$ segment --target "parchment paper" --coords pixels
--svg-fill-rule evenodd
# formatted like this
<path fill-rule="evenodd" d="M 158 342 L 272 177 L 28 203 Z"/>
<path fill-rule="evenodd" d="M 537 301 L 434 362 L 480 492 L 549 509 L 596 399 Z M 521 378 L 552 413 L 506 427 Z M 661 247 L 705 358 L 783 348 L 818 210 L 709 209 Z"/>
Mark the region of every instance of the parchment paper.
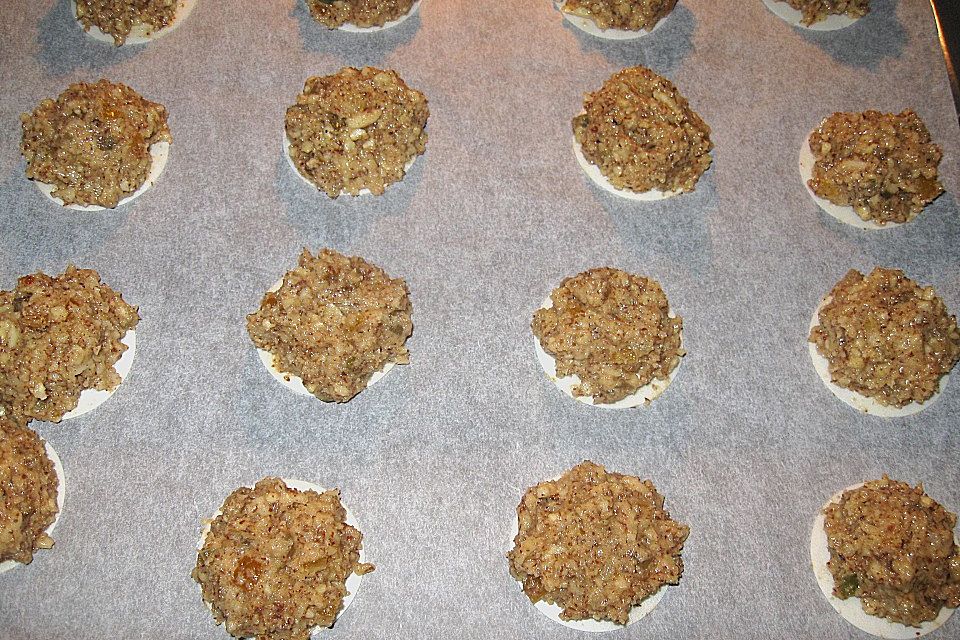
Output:
<path fill-rule="evenodd" d="M 33 425 L 61 454 L 69 487 L 53 550 L 39 552 L 33 564 L 0 577 L 0 636 L 7 638 L 222 638 L 190 577 L 200 528 L 233 489 L 272 474 L 339 488 L 361 525 L 368 559 L 377 566 L 328 638 L 579 638 L 536 612 L 508 573 L 509 531 L 523 490 L 586 459 L 654 481 L 673 516 L 691 527 L 682 580 L 647 618 L 610 638 L 863 638 L 831 609 L 817 587 L 808 559 L 809 528 L 820 506 L 840 488 L 882 475 L 917 483 L 952 512 L 960 511 L 960 384 L 954 380 L 934 407 L 908 419 L 886 420 L 858 415 L 823 387 L 807 357 L 807 322 L 819 301 L 849 268 L 900 267 L 918 282 L 933 285 L 954 314 L 960 309 L 959 133 L 930 9 L 923 0 L 874 0 L 872 13 L 844 31 L 821 33 L 792 29 L 757 1 L 682 0 L 657 33 L 626 43 L 597 40 L 565 24 L 550 0 L 425 0 L 418 14 L 395 29 L 371 36 L 328 31 L 312 21 L 302 1 L 200 0 L 188 21 L 168 37 L 145 46 L 114 48 L 82 35 L 64 0 L 0 2 L 0 289 L 11 289 L 20 274 L 62 272 L 68 262 L 95 269 L 140 310 L 137 360 L 129 377 L 109 402 L 74 422 Z M 409 283 L 415 309 L 411 361 L 346 405 L 331 405 L 287 391 L 265 372 L 245 331 L 245 317 L 305 248 L 326 246 L 373 261 Z M 672 386 L 646 410 L 604 411 L 566 398 L 544 375 L 534 355 L 529 324 L 533 312 L 563 277 L 605 264 L 659 279 L 683 325 L 687 359 Z M 75 81 L 121 80 L 168 108 L 174 141 L 166 171 L 153 189 L 125 208 L 96 214 L 57 210 L 24 177 L 18 116 Z M 428 151 L 384 198 L 329 199 L 300 182 L 279 154 L 283 117 L 307 77 L 367 64 L 393 68 L 430 100 Z M 571 119 L 611 72 L 640 63 L 672 79 L 713 129 L 714 163 L 692 194 L 653 203 L 633 203 L 599 191 L 582 173 L 571 151 Z M 804 135 L 833 110 L 917 110 L 944 151 L 941 173 L 947 192 L 914 222 L 882 233 L 854 230 L 819 211 L 797 178 L 797 150 Z M 960 633 L 955 619 L 938 636 Z"/>

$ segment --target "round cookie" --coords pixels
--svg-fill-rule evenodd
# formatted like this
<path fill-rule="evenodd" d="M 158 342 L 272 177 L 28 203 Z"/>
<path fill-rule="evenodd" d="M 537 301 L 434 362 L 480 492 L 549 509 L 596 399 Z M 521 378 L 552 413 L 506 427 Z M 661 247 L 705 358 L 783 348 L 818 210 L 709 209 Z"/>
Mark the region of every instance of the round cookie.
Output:
<path fill-rule="evenodd" d="M 405 364 L 409 362 L 409 352 L 404 344 L 413 331 L 412 308 L 404 279 L 390 277 L 383 269 L 357 256 L 346 256 L 330 249 L 324 249 L 314 255 L 304 248 L 299 257 L 297 266 L 289 271 L 263 295 L 258 310 L 247 316 L 247 331 L 262 363 L 278 381 L 298 393 L 308 391 L 323 402 L 346 402 L 383 377 L 393 363 Z"/>
<path fill-rule="evenodd" d="M 667 18 L 665 17 L 657 22 L 651 30 L 641 29 L 635 31 L 620 29 L 600 29 L 594 21 L 584 17 L 570 14 L 564 11 L 563 6 L 566 0 L 554 0 L 554 5 L 560 12 L 565 20 L 578 29 L 590 35 L 600 38 L 611 40 L 631 40 L 641 38 L 650 34 L 659 29 Z"/>
<path fill-rule="evenodd" d="M 812 526 L 810 541 L 810 555 L 813 571 L 818 585 L 824 596 L 836 612 L 840 614 L 845 620 L 859 629 L 872 635 L 893 640 L 909 640 L 926 635 L 942 626 L 953 615 L 954 609 L 943 608 L 935 620 L 922 623 L 920 627 L 911 627 L 879 617 L 867 614 L 863 609 L 860 598 L 853 596 L 846 599 L 840 599 L 833 595 L 835 580 L 827 564 L 830 559 L 827 535 L 824 527 L 825 519 L 824 510 L 831 504 L 838 503 L 845 492 L 863 487 L 864 483 L 859 483 L 848 487 L 834 494 L 820 510 Z"/>
<path fill-rule="evenodd" d="M 867 276 L 853 268 L 836 284 L 815 309 L 806 335 L 812 364 L 825 385 L 840 400 L 859 411 L 882 417 L 898 417 L 914 414 L 931 405 L 945 387 L 950 372 L 960 358 L 960 333 L 955 320 L 931 286 L 924 287 L 910 279 L 901 270 L 875 267 Z"/>
<path fill-rule="evenodd" d="M 58 481 L 57 496 L 56 500 L 58 511 L 53 521 L 44 532 L 48 535 L 52 535 L 55 528 L 58 523 L 64 507 L 65 491 L 66 483 L 64 470 L 60 459 L 57 453 L 50 443 L 45 441 L 44 444 L 47 456 L 53 464 Z M 21 565 L 22 563 L 12 560 L 8 560 L 0 563 L 0 574 L 4 573 Z"/>
<path fill-rule="evenodd" d="M 943 391 L 949 379 L 949 374 L 945 375 L 940 379 L 938 391 L 930 398 L 922 403 L 912 402 L 902 407 L 884 405 L 871 398 L 835 384 L 832 380 L 827 359 L 820 354 L 815 343 L 808 341 L 808 350 L 814 369 L 823 383 L 834 396 L 849 406 L 860 412 L 879 417 L 887 418 L 904 417 L 918 413 L 932 405 L 939 397 Z M 808 336 L 810 330 L 819 325 L 819 311 L 831 300 L 829 295 L 818 305 L 808 326 Z"/>
<path fill-rule="evenodd" d="M 257 348 L 258 357 L 263 365 L 273 377 L 276 380 L 286 388 L 300 395 L 313 396 L 304 386 L 302 379 L 296 375 L 279 371 L 274 365 L 274 358 L 271 353 L 263 349 Z M 381 370 L 373 373 L 366 386 L 368 388 L 380 380 L 394 367 L 395 363 L 391 361 L 386 363 Z M 269 289 L 270 292 L 275 292 L 279 290 L 283 283 L 282 278 Z"/>
<path fill-rule="evenodd" d="M 178 7 L 173 21 L 168 26 L 155 31 L 152 25 L 140 24 L 135 25 L 129 34 L 125 39 L 123 44 L 144 44 L 163 37 L 178 28 L 187 18 L 195 7 L 197 0 L 178 0 Z M 114 37 L 104 32 L 94 24 L 88 31 L 78 19 L 77 22 L 80 27 L 88 36 L 98 41 L 114 45 L 116 44 Z M 76 0 L 71 0 L 72 15 L 76 18 L 77 12 Z"/>
<path fill-rule="evenodd" d="M 122 206 L 127 204 L 139 197 L 153 186 L 159 178 L 168 161 L 170 144 L 164 140 L 150 146 L 149 150 L 152 158 L 151 169 L 144 183 L 132 194 L 120 200 L 117 206 Z M 52 195 L 55 187 L 49 184 L 34 180 L 34 184 L 48 200 L 60 206 L 71 210 L 93 212 L 106 210 L 106 208 L 99 205 L 85 205 L 73 204 L 65 205 L 61 199 Z"/>
<path fill-rule="evenodd" d="M 348 593 L 343 599 L 341 608 L 337 615 L 337 619 L 344 613 L 353 601 L 360 586 L 363 574 L 351 573 L 347 579 L 345 585 Z M 321 494 L 327 490 L 314 483 L 296 479 L 280 478 L 288 487 L 302 492 L 311 491 Z M 218 509 L 210 520 L 205 520 L 197 546 L 197 551 L 201 550 L 209 532 L 212 520 L 222 514 L 222 509 Z M 354 515 L 347 506 L 343 505 L 346 515 L 344 522 L 356 529 L 361 530 Z M 362 547 L 359 552 L 359 562 L 364 563 L 365 553 Z M 205 601 L 205 604 L 210 611 L 211 605 Z M 314 633 L 322 627 L 313 628 Z"/>
<path fill-rule="evenodd" d="M 246 486 L 246 496 L 237 496 L 238 490 L 231 493 L 210 520 L 204 521 L 197 547 L 197 562 L 190 576 L 200 585 L 204 603 L 219 624 L 223 624 L 231 635 L 247 637 L 244 631 L 275 629 L 277 633 L 296 634 L 283 637 L 298 637 L 305 631 L 312 634 L 325 627 L 332 627 L 348 608 L 359 590 L 362 576 L 375 568 L 364 561 L 363 538 L 354 516 L 340 500 L 338 491 L 332 505 L 326 498 L 327 491 L 311 482 L 266 476 L 253 487 Z M 238 520 L 225 521 L 218 530 L 226 535 L 208 550 L 204 550 L 212 527 L 229 503 L 236 518 L 238 505 L 244 509 Z M 267 502 L 269 526 L 265 529 L 246 515 L 249 510 L 260 511 L 264 505 L 258 503 L 272 493 L 275 497 Z M 278 589 L 289 611 L 279 614 L 268 607 L 277 593 Z M 294 545 L 283 562 L 272 551 L 276 546 L 288 542 Z M 265 582 L 265 588 L 249 589 L 250 575 Z M 238 608 L 239 600 L 230 599 L 238 589 L 243 591 L 245 604 Z M 207 597 L 211 579 L 217 607 Z M 339 557 L 329 549 L 319 549 L 329 544 L 339 546 Z M 251 545 L 260 552 L 253 556 L 243 555 Z M 284 571 L 296 572 L 298 577 L 284 576 Z M 262 535 L 272 536 L 265 547 Z M 274 515 L 281 518 L 280 523 L 271 522 Z M 308 492 L 316 493 L 313 497 L 300 496 Z M 332 531 L 325 528 L 332 522 L 335 527 Z M 336 513 L 343 509 L 342 521 Z M 230 558 L 237 553 L 236 563 Z"/>
<path fill-rule="evenodd" d="M 938 169 L 943 153 L 942 148 L 934 143 L 924 122 L 914 110 L 906 109 L 898 113 L 884 113 L 874 109 L 858 112 L 836 112 L 825 118 L 808 136 L 800 151 L 800 171 L 805 184 L 818 205 L 836 218 L 859 228 L 873 229 L 912 221 L 943 193 L 944 189 L 938 175 Z"/>
<path fill-rule="evenodd" d="M 560 378 L 556 375 L 556 359 L 543 349 L 538 338 L 534 335 L 534 346 L 538 361 L 549 379 L 562 391 L 568 396 L 582 403 L 607 409 L 626 409 L 646 406 L 662 394 L 675 378 L 683 361 L 682 357 L 679 364 L 668 374 L 667 380 L 655 379 L 632 394 L 614 403 L 596 403 L 593 397 L 588 395 L 580 396 L 574 395 L 573 390 L 581 382 L 577 374 Z M 544 309 L 552 308 L 553 303 L 549 296 L 540 307 Z M 681 348 L 683 343 L 681 334 Z M 671 312 L 670 317 L 675 317 Z"/>
<path fill-rule="evenodd" d="M 585 632 L 615 631 L 634 624 L 653 610 L 662 599 L 668 585 L 678 585 L 683 569 L 681 551 L 689 532 L 688 527 L 673 520 L 663 506 L 663 498 L 650 481 L 607 471 L 603 466 L 586 460 L 557 477 L 529 488 L 524 492 L 511 527 L 511 547 L 507 554 L 511 575 L 541 614 L 566 627 Z M 644 536 L 616 535 L 624 529 L 638 528 L 647 532 Z M 655 560 L 642 565 L 631 561 L 638 553 L 648 558 L 659 555 Z M 571 620 L 562 617 L 565 607 Z M 527 527 L 521 538 L 521 523 Z M 603 590 L 603 598 L 598 598 L 597 590 Z"/>
<path fill-rule="evenodd" d="M 26 162 L 25 174 L 47 198 L 58 205 L 81 211 L 100 211 L 127 203 L 151 188 L 165 168 L 172 140 L 166 108 L 161 104 L 150 101 L 125 84 L 102 79 L 94 83 L 72 83 L 54 99 L 44 99 L 29 113 L 20 114 L 21 134 L 20 150 Z"/>
<path fill-rule="evenodd" d="M 428 137 L 426 130 L 429 114 L 428 99 L 419 91 L 410 87 L 396 71 L 390 69 L 345 67 L 333 74 L 309 77 L 294 102 L 285 112 L 283 149 L 285 157 L 314 188 L 334 199 L 344 194 L 359 195 L 366 192 L 381 196 L 389 186 L 404 179 L 407 170 L 418 155 L 425 153 Z"/>
<path fill-rule="evenodd" d="M 587 404 L 614 409 L 623 409 L 644 406 L 660 395 L 674 379 L 683 358 L 682 319 L 673 314 L 667 297 L 657 280 L 609 267 L 597 267 L 563 279 L 551 292 L 534 314 L 530 325 L 538 361 L 550 380 L 567 395 Z"/>
<path fill-rule="evenodd" d="M 127 376 L 134 360 L 136 345 L 135 329 L 140 320 L 137 307 L 126 303 L 121 293 L 106 285 L 96 271 L 68 265 L 62 275 L 50 276 L 41 271 L 20 277 L 13 289 L 0 292 L 0 405 L 5 405 L 11 414 L 28 419 L 56 422 L 82 415 L 106 401 Z"/>
<path fill-rule="evenodd" d="M 830 15 L 825 19 L 808 26 L 802 23 L 802 12 L 791 7 L 788 3 L 777 0 L 763 0 L 764 5 L 774 14 L 791 26 L 814 31 L 833 31 L 848 27 L 855 23 L 860 18 L 852 18 L 846 15 Z"/>
<path fill-rule="evenodd" d="M 586 94 L 581 111 L 571 121 L 574 154 L 580 166 L 593 182 L 605 190 L 618 196 L 641 201 L 658 200 L 694 190 L 699 180 L 712 164 L 710 128 L 671 81 L 642 66 L 623 68 L 606 79 L 598 90 Z"/>

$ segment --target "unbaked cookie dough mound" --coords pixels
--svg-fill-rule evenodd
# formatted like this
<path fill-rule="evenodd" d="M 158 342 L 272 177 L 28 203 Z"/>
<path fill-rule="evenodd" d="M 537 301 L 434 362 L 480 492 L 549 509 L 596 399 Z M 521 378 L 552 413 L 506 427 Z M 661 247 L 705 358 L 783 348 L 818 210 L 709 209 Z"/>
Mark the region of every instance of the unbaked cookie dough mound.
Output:
<path fill-rule="evenodd" d="M 613 405 L 655 386 L 657 392 L 627 406 L 635 406 L 651 400 L 666 388 L 685 354 L 682 344 L 682 318 L 671 315 L 668 301 L 660 285 L 655 280 L 607 267 L 592 269 L 564 280 L 550 295 L 549 303 L 535 312 L 531 327 L 540 348 L 554 360 L 555 374 L 561 379 L 575 375 L 577 382 L 569 391 L 574 398 L 590 398 L 593 404 Z"/>
<path fill-rule="evenodd" d="M 332 198 L 344 194 L 357 195 L 366 190 L 375 195 L 382 195 L 387 186 L 402 179 L 413 160 L 424 153 L 427 140 L 426 126 L 429 112 L 425 96 L 405 83 L 395 71 L 366 67 L 362 69 L 347 67 L 332 75 L 308 78 L 295 104 L 287 109 L 285 124 L 288 157 L 301 176 Z"/>
<path fill-rule="evenodd" d="M 145 184 L 149 185 L 155 159 L 154 148 L 169 145 L 172 138 L 167 122 L 167 111 L 162 105 L 148 101 L 128 86 L 103 79 L 94 84 L 74 83 L 55 99 L 44 99 L 31 114 L 21 114 L 22 132 L 21 151 L 27 162 L 26 174 L 29 179 L 50 187 L 49 194 L 63 204 L 71 206 L 113 208 L 139 194 Z"/>
<path fill-rule="evenodd" d="M 348 597 L 348 579 L 355 574 L 361 576 L 374 570 L 373 565 L 361 562 L 362 533 L 347 522 L 348 513 L 341 503 L 339 490 L 319 491 L 293 488 L 280 478 L 269 477 L 261 480 L 252 488 L 242 487 L 230 494 L 205 533 L 192 576 L 201 586 L 203 597 L 218 624 L 224 623 L 227 632 L 236 637 L 255 637 L 259 640 L 306 640 L 314 629 L 332 626 Z"/>
<path fill-rule="evenodd" d="M 348 257 L 329 249 L 323 249 L 315 256 L 305 249 L 300 255 L 298 267 L 286 273 L 281 287 L 264 295 L 259 310 L 247 317 L 247 330 L 256 347 L 272 354 L 274 367 L 285 374 L 298 377 L 307 390 L 321 400 L 332 402 L 346 402 L 367 387 L 374 375 L 392 363 L 408 364 L 410 355 L 404 343 L 412 333 L 412 308 L 406 283 L 401 279 L 392 279 L 380 268 L 358 257 Z"/>
<path fill-rule="evenodd" d="M 102 283 L 96 271 L 71 266 L 62 275 L 51 277 L 41 272 L 21 277 L 12 291 L 0 291 L 0 403 L 10 414 L 32 419 L 58 422 L 78 406 L 82 393 L 88 390 L 114 390 L 123 380 L 114 367 L 129 348 L 121 341 L 139 322 L 137 308 L 127 304 L 119 293 Z"/>
<path fill-rule="evenodd" d="M 915 487 L 885 477 L 851 487 L 833 496 L 816 520 L 811 535 L 811 559 L 818 583 L 830 603 L 847 621 L 863 630 L 880 637 L 905 639 L 919 637 L 941 626 L 960 603 L 960 552 L 954 531 L 958 518 L 925 494 L 922 485 Z"/>
<path fill-rule="evenodd" d="M 826 365 L 826 373 L 818 371 L 831 390 L 847 403 L 861 410 L 883 416 L 909 415 L 929 404 L 960 357 L 960 335 L 955 316 L 949 314 L 944 304 L 931 287 L 922 287 L 908 278 L 900 270 L 877 267 L 867 277 L 853 269 L 836 285 L 818 309 L 808 338 L 815 367 L 819 356 Z M 853 392 L 855 397 L 849 398 L 837 392 L 834 386 Z"/>
<path fill-rule="evenodd" d="M 673 520 L 663 507 L 664 499 L 649 480 L 607 471 L 600 465 L 586 461 L 564 473 L 559 479 L 543 482 L 527 490 L 517 508 L 518 532 L 508 556 L 510 572 L 534 604 L 560 607 L 559 621 L 584 621 L 601 623 L 578 628 L 596 631 L 612 629 L 636 621 L 635 610 L 657 599 L 665 585 L 678 585 L 683 568 L 681 551 L 689 532 L 688 527 Z"/>
<path fill-rule="evenodd" d="M 412 13 L 419 2 L 412 0 L 306 0 L 310 13 L 317 22 L 332 29 L 350 26 L 363 30 L 393 26 Z"/>
<path fill-rule="evenodd" d="M 913 219 L 945 190 L 938 179 L 938 166 L 942 157 L 942 149 L 933 143 L 925 124 L 911 109 L 896 115 L 869 110 L 861 113 L 835 113 L 824 120 L 810 136 L 808 144 L 815 161 L 807 185 L 815 195 L 839 206 L 850 207 L 861 220 L 881 226 L 890 223 L 904 223 Z"/>
<path fill-rule="evenodd" d="M 638 66 L 624 69 L 612 75 L 599 90 L 587 95 L 584 104 L 584 112 L 573 118 L 572 125 L 575 143 L 588 163 L 597 167 L 608 190 L 625 192 L 627 196 L 655 192 L 666 195 L 693 191 L 698 180 L 711 164 L 710 150 L 713 146 L 709 137 L 710 129 L 671 82 L 644 67 Z"/>
<path fill-rule="evenodd" d="M 30 565 L 35 551 L 39 549 L 50 549 L 55 544 L 48 532 L 59 513 L 58 498 L 59 481 L 53 460 L 48 456 L 45 444 L 35 432 L 27 426 L 29 421 L 0 413 L 0 572 L 8 561 Z"/>
<path fill-rule="evenodd" d="M 142 44 L 162 37 L 180 25 L 191 12 L 197 0 L 71 0 L 74 15 L 86 33 L 95 39 L 121 46 L 125 44 Z"/>
<path fill-rule="evenodd" d="M 599 37 L 610 37 L 634 35 L 639 36 L 653 31 L 659 24 L 676 6 L 677 0 L 564 0 L 557 5 L 568 20 L 575 25 Z"/>

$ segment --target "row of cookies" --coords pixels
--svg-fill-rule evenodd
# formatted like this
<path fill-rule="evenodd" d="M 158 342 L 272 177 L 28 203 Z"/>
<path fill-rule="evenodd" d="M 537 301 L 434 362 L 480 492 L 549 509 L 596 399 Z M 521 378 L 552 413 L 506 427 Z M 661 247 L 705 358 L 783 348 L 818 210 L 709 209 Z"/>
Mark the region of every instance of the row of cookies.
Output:
<path fill-rule="evenodd" d="M 85 32 L 95 39 L 121 46 L 125 44 L 141 44 L 162 37 L 183 23 L 193 10 L 197 0 L 149 0 L 133 3 L 117 0 L 71 0 L 73 15 Z M 621 40 L 638 38 L 652 33 L 676 7 L 677 0 L 635 0 L 626 3 L 621 0 L 554 0 L 555 6 L 569 23 L 588 34 L 603 38 Z M 319 23 L 329 28 L 360 33 L 376 32 L 396 26 L 416 13 L 421 0 L 305 0 L 311 15 Z M 817 30 L 833 30 L 848 27 L 870 11 L 869 0 L 763 0 L 764 4 L 775 14 L 792 25 Z"/>
<path fill-rule="evenodd" d="M 95 84 L 73 83 L 55 99 L 44 99 L 31 114 L 23 114 L 21 151 L 26 160 L 26 175 L 53 201 L 76 209 L 96 210 L 128 203 L 155 183 L 165 165 L 172 140 L 165 107 L 147 100 L 129 87 L 102 79 Z M 330 196 L 372 194 L 381 196 L 389 185 L 400 180 L 426 148 L 429 111 L 425 95 L 407 85 L 394 70 L 347 67 L 332 75 L 310 78 L 285 115 L 284 158 L 305 182 Z M 573 152 L 586 174 L 600 187 L 618 196 L 640 201 L 661 199 L 692 191 L 711 163 L 710 129 L 672 82 L 643 67 L 630 67 L 613 74 L 598 91 L 586 95 L 583 112 L 572 118 Z M 894 115 L 871 110 L 860 113 L 836 113 L 823 120 L 802 145 L 798 164 L 803 181 L 817 205 L 838 219 L 861 228 L 881 229 L 913 220 L 944 191 L 937 174 L 942 154 L 920 117 L 910 109 Z"/>
<path fill-rule="evenodd" d="M 296 266 L 264 294 L 258 309 L 247 317 L 247 331 L 266 368 L 286 386 L 325 401 L 346 402 L 383 377 L 393 365 L 410 363 L 406 342 L 413 331 L 412 307 L 406 283 L 363 259 L 325 249 L 314 255 L 304 249 Z M 21 419 L 58 422 L 81 415 L 106 399 L 130 370 L 135 352 L 138 311 L 101 280 L 96 271 L 71 267 L 56 277 L 41 272 L 20 277 L 12 290 L 0 291 L 0 412 Z M 916 284 L 898 269 L 877 268 L 866 275 L 852 269 L 825 297 L 813 314 L 808 338 L 813 368 L 836 396 L 859 411 L 886 416 L 909 415 L 929 406 L 946 384 L 950 372 L 960 358 L 960 328 L 932 287 Z M 611 408 L 627 408 L 647 404 L 662 393 L 676 376 L 685 351 L 682 339 L 683 320 L 674 311 L 658 281 L 604 266 L 564 279 L 534 314 L 531 324 L 536 355 L 547 375 L 567 394 L 588 403 Z"/>
<path fill-rule="evenodd" d="M 652 481 L 609 471 L 587 460 L 557 477 L 528 488 L 518 505 L 512 548 L 507 554 L 509 570 L 536 609 L 554 621 L 584 631 L 611 631 L 637 622 L 657 606 L 669 585 L 679 585 L 683 570 L 682 549 L 691 529 L 672 519 Z M 356 517 L 342 505 L 338 489 L 326 490 L 308 482 L 270 477 L 232 492 L 201 531 L 193 577 L 213 618 L 235 637 L 305 639 L 317 629 L 332 626 L 357 594 L 363 576 L 375 569 L 363 556 L 363 539 Z M 862 629 L 885 638 L 918 637 L 943 625 L 960 603 L 960 550 L 953 532 L 957 518 L 918 488 L 885 477 L 837 492 L 818 515 L 811 530 L 810 557 L 816 579 L 827 600 L 846 620 Z M 63 473 L 55 454 L 27 426 L 0 415 L 0 572 L 31 561 L 35 550 L 53 547 L 52 531 L 63 505 Z"/>

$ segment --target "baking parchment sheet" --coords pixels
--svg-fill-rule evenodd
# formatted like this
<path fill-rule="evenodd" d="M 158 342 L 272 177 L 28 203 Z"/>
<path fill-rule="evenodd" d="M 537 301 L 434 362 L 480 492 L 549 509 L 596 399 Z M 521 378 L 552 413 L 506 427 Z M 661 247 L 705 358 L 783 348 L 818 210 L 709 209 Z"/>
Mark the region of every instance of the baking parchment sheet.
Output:
<path fill-rule="evenodd" d="M 958 128 L 930 9 L 922 0 L 874 0 L 871 14 L 841 32 L 817 33 L 790 28 L 757 1 L 683 0 L 653 36 L 625 43 L 596 40 L 566 25 L 549 0 L 424 0 L 418 14 L 394 30 L 368 36 L 328 31 L 312 21 L 302 1 L 202 0 L 179 30 L 147 46 L 114 48 L 83 36 L 63 0 L 0 2 L 0 288 L 10 289 L 22 273 L 61 273 L 68 262 L 95 269 L 140 310 L 137 358 L 130 376 L 108 403 L 71 423 L 33 425 L 59 451 L 69 480 L 54 550 L 39 552 L 33 564 L 0 577 L 0 636 L 7 638 L 223 638 L 190 576 L 201 524 L 234 488 L 273 474 L 338 488 L 360 523 L 368 559 L 378 565 L 328 638 L 574 638 L 580 635 L 539 615 L 507 572 L 510 527 L 523 490 L 586 459 L 655 481 L 674 517 L 690 525 L 683 578 L 647 619 L 610 637 L 863 638 L 823 600 L 809 566 L 808 538 L 816 511 L 837 489 L 885 474 L 924 486 L 947 509 L 960 511 L 960 382 L 954 381 L 935 405 L 910 419 L 884 420 L 858 415 L 824 389 L 809 361 L 805 339 L 808 321 L 819 300 L 849 268 L 896 267 L 937 290 L 952 312 L 960 310 Z M 346 405 L 331 405 L 284 390 L 261 366 L 244 326 L 266 289 L 295 264 L 299 249 L 326 246 L 373 261 L 408 282 L 415 310 L 410 362 Z M 605 264 L 659 279 L 684 325 L 685 363 L 669 390 L 646 409 L 609 412 L 573 401 L 555 388 L 536 363 L 529 324 L 533 312 L 563 277 Z M 174 141 L 167 169 L 153 190 L 122 209 L 92 215 L 56 209 L 24 178 L 18 116 L 75 81 L 121 80 L 168 108 Z M 308 76 L 330 74 L 345 65 L 392 67 L 431 100 L 427 152 L 383 198 L 326 198 L 292 175 L 280 152 L 284 113 Z M 694 193 L 656 203 L 631 203 L 600 191 L 582 174 L 570 150 L 571 119 L 611 72 L 641 63 L 674 81 L 713 130 L 714 162 Z M 802 138 L 835 110 L 899 110 L 914 107 L 944 150 L 941 174 L 947 192 L 911 224 L 873 233 L 844 226 L 817 209 L 798 178 L 797 156 Z M 938 637 L 960 634 L 960 620 L 951 620 Z"/>

